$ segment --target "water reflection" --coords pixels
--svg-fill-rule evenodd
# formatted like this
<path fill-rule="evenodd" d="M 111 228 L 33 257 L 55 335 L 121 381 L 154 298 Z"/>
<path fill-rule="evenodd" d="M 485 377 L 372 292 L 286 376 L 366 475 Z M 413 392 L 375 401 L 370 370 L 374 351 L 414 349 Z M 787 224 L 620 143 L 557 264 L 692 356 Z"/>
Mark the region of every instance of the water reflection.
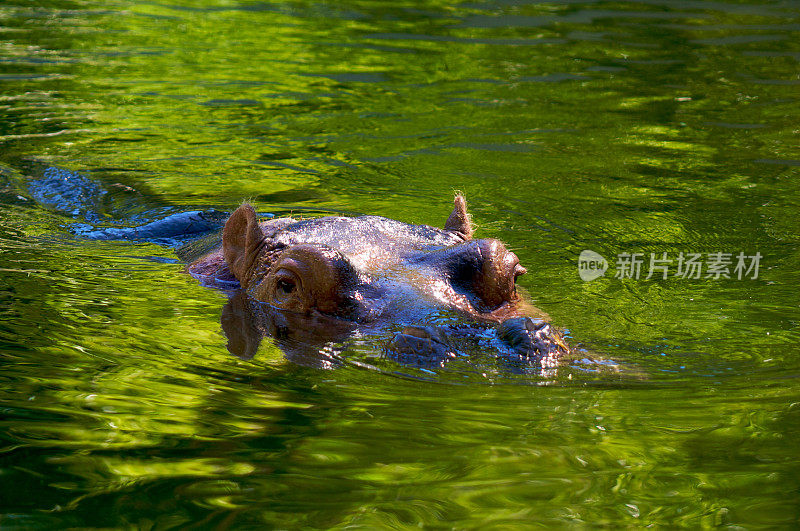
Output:
<path fill-rule="evenodd" d="M 510 337 L 518 338 L 522 335 L 513 327 L 522 325 L 509 321 L 497 332 L 493 327 L 467 322 L 462 318 L 441 312 L 434 326 L 402 326 L 391 322 L 366 325 L 314 313 L 308 315 L 283 311 L 253 300 L 243 290 L 236 290 L 222 309 L 220 321 L 227 340 L 226 347 L 231 354 L 245 361 L 253 360 L 259 353 L 265 340 L 291 362 L 301 366 L 319 369 L 335 369 L 350 365 L 374 371 L 452 383 L 471 373 L 483 374 L 479 381 L 485 382 L 488 374 L 498 381 L 516 378 L 516 382 L 538 384 L 555 382 L 559 374 L 559 367 L 572 365 L 577 372 L 609 375 L 619 373 L 619 365 L 609 360 L 591 359 L 590 354 L 583 350 L 547 356 L 527 355 L 516 351 L 504 342 Z M 624 377 L 640 379 L 641 375 L 629 369 Z"/>
<path fill-rule="evenodd" d="M 253 301 L 241 290 L 237 290 L 223 308 L 221 318 L 222 328 L 228 340 L 226 347 L 230 353 L 244 360 L 251 360 L 256 354 L 262 341 L 266 337 L 270 338 L 289 360 L 300 365 L 323 369 L 334 368 L 341 363 L 334 354 L 343 349 L 344 341 L 355 332 L 356 326 L 351 322 L 322 315 L 306 315 L 281 311 Z"/>

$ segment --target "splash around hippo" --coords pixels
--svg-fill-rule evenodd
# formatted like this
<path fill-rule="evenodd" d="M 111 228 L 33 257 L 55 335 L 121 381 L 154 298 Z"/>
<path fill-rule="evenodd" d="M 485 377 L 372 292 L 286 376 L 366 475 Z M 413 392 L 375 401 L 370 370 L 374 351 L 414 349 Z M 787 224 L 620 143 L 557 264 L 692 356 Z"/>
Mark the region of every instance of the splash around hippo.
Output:
<path fill-rule="evenodd" d="M 221 246 L 191 263 L 187 270 L 206 285 L 241 288 L 223 312 L 223 326 L 229 339 L 229 350 L 243 357 L 253 357 L 262 336 L 285 339 L 292 334 L 302 334 L 306 339 L 320 337 L 317 346 L 355 335 L 360 330 L 396 329 L 386 346 L 386 352 L 402 362 L 432 360 L 439 364 L 458 355 L 458 339 L 491 329 L 496 348 L 544 366 L 553 364 L 569 350 L 559 333 L 525 299 L 516 285 L 517 278 L 526 273 L 517 256 L 496 239 L 474 239 L 465 199 L 458 195 L 443 229 L 422 225 L 413 225 L 377 216 L 331 217 L 298 220 L 288 217 L 260 222 L 253 207 L 245 203 L 230 215 L 223 228 Z"/>

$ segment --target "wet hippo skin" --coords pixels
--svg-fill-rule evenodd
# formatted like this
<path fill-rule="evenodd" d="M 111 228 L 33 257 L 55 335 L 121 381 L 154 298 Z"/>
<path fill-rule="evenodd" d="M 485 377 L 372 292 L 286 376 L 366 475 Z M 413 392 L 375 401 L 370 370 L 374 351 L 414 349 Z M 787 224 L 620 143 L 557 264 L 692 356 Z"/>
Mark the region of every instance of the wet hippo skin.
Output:
<path fill-rule="evenodd" d="M 499 239 L 474 239 L 465 198 L 456 195 L 452 212 L 442 228 L 409 224 L 377 216 L 329 217 L 301 220 L 285 217 L 260 222 L 253 207 L 245 203 L 229 216 L 223 229 L 221 246 L 188 265 L 188 272 L 210 285 L 239 286 L 240 292 L 230 300 L 223 314 L 223 327 L 229 339 L 228 349 L 243 358 L 253 357 L 262 337 L 268 334 L 290 351 L 292 335 L 300 334 L 312 350 L 358 331 L 395 330 L 385 349 L 400 360 L 413 357 L 442 360 L 459 355 L 452 336 L 468 336 L 471 331 L 491 330 L 503 349 L 528 359 L 550 364 L 569 351 L 560 334 L 525 300 L 516 286 L 516 279 L 527 271 Z"/>

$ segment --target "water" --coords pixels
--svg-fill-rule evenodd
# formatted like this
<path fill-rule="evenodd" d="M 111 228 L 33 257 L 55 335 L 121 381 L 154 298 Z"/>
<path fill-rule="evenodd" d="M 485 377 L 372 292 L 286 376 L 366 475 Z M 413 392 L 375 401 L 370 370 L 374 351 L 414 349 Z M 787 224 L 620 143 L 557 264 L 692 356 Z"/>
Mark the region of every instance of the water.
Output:
<path fill-rule="evenodd" d="M 5 0 L 0 10 L 0 528 L 106 527 L 430 527 L 499 528 L 547 525 L 796 527 L 800 518 L 800 398 L 798 209 L 800 10 L 795 2 L 442 2 L 130 2 Z M 621 373 L 566 366 L 554 374 L 522 373 L 498 366 L 470 372 L 470 365 L 425 372 L 380 358 L 380 346 L 369 340 L 354 346 L 331 371 L 292 363 L 268 340 L 251 361 L 229 355 L 219 321 L 225 297 L 186 276 L 171 247 L 149 243 L 80 240 L 69 229 L 77 222 L 103 226 L 138 224 L 173 212 L 210 208 L 229 211 L 248 197 L 264 212 L 375 214 L 415 223 L 444 224 L 454 189 L 466 193 L 480 236 L 504 239 L 530 271 L 520 282 L 577 346 L 620 365 Z M 651 253 L 675 260 L 679 253 L 761 253 L 759 278 L 678 278 L 645 278 Z M 49 166 L 87 177 L 74 202 L 46 205 L 34 192 Z M 607 276 L 587 283 L 578 277 L 577 258 L 587 248 L 609 260 Z M 619 253 L 644 253 L 644 270 L 639 280 L 613 278 Z"/>

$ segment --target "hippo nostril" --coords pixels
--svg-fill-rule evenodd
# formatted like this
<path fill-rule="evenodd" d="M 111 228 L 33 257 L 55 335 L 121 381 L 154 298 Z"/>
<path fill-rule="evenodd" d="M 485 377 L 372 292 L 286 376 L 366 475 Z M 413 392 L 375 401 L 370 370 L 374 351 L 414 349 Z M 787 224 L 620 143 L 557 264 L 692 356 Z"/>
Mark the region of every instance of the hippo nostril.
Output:
<path fill-rule="evenodd" d="M 527 273 L 527 269 L 519 264 L 520 263 L 517 263 L 514 268 L 513 274 L 516 281 L 516 278 Z"/>

